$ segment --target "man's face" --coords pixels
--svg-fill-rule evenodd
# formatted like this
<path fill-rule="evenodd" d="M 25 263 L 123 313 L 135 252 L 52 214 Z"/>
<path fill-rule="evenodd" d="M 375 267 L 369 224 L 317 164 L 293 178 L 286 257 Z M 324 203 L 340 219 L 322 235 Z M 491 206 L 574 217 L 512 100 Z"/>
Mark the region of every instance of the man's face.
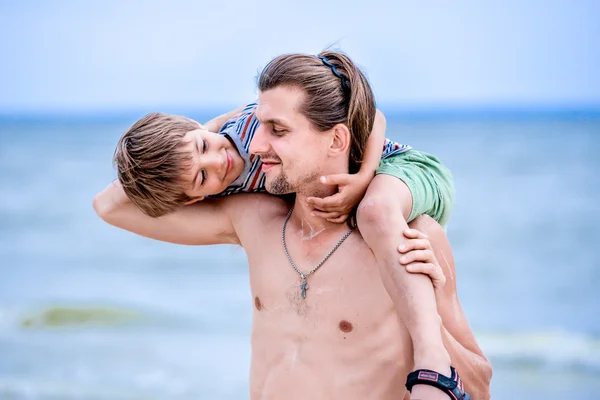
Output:
<path fill-rule="evenodd" d="M 201 128 L 187 133 L 183 139 L 183 150 L 192 156 L 190 164 L 185 166 L 181 178 L 184 182 L 185 194 L 191 198 L 200 200 L 206 196 L 213 195 L 220 193 L 236 180 L 242 172 L 244 167 L 244 162 L 233 144 L 224 136 Z"/>
<path fill-rule="evenodd" d="M 328 135 L 318 132 L 299 110 L 305 95 L 301 90 L 284 86 L 276 88 L 260 93 L 256 116 L 260 123 L 250 146 L 250 152 L 260 156 L 266 176 L 266 188 L 271 194 L 302 193 L 309 193 L 311 186 L 318 182 L 318 178 L 322 173 L 327 147 Z"/>

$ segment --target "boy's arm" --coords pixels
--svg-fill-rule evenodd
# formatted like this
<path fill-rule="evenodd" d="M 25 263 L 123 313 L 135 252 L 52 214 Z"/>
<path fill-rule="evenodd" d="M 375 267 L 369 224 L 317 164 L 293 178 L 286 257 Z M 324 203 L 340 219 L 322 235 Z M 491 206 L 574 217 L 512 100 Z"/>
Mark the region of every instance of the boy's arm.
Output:
<path fill-rule="evenodd" d="M 119 228 L 150 238 L 162 241 L 186 245 L 236 244 L 240 242 L 232 222 L 231 213 L 234 208 L 239 206 L 240 197 L 232 196 L 214 201 L 202 201 L 181 208 L 173 213 L 157 218 L 153 218 L 146 215 L 129 200 L 118 181 L 115 181 L 107 186 L 104 190 L 96 195 L 93 201 L 93 206 L 98 216 L 106 222 Z"/>
<path fill-rule="evenodd" d="M 367 186 L 374 176 L 376 170 L 379 166 L 382 157 L 383 147 L 385 140 L 386 120 L 383 114 L 380 110 L 377 110 L 372 131 L 368 139 L 364 157 L 358 174 L 362 176 L 367 183 Z"/>
<path fill-rule="evenodd" d="M 245 106 L 242 107 L 227 113 L 221 115 L 211 120 L 204 124 L 205 129 L 211 132 L 218 132 L 225 123 L 243 110 Z"/>

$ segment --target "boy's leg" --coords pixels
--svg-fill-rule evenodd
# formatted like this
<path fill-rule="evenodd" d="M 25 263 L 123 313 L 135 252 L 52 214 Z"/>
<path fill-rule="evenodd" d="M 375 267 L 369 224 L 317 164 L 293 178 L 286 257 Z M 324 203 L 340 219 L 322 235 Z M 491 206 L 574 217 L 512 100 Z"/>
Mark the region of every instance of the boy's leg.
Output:
<path fill-rule="evenodd" d="M 386 289 L 394 303 L 400 320 L 405 324 L 412 338 L 414 350 L 415 369 L 431 369 L 448 376 L 450 375 L 450 357 L 443 344 L 441 332 L 441 321 L 437 311 L 434 289 L 428 276 L 408 273 L 398 260 L 400 255 L 397 250 L 398 246 L 403 244 L 405 240 L 403 233 L 408 227 L 405 217 L 412 210 L 411 193 L 408 186 L 401 180 L 393 176 L 382 174 L 376 176 L 371 183 L 364 198 L 359 206 L 357 214 L 357 223 L 364 240 L 374 252 Z M 405 199 L 403 205 L 400 199 Z"/>
<path fill-rule="evenodd" d="M 358 226 L 366 242 L 374 252 L 387 290 L 395 304 L 400 320 L 405 324 L 411 335 L 413 342 L 416 369 L 431 369 L 447 375 L 450 371 L 450 357 L 443 344 L 440 332 L 441 322 L 437 311 L 434 291 L 429 276 L 409 274 L 399 262 L 398 246 L 403 244 L 405 240 L 403 233 L 408 223 L 421 214 L 428 214 L 443 225 L 448 221 L 454 205 L 454 190 L 451 173 L 438 159 L 426 153 L 412 150 L 382 160 L 376 176 L 371 183 L 364 198 L 360 204 L 357 215 Z"/>

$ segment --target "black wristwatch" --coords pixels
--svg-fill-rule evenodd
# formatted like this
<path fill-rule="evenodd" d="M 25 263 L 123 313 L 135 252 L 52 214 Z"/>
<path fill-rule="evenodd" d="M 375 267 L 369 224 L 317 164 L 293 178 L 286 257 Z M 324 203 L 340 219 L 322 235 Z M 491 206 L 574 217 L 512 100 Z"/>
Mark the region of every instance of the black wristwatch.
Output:
<path fill-rule="evenodd" d="M 407 376 L 406 387 L 409 392 L 411 392 L 414 385 L 423 384 L 433 386 L 441 390 L 449 396 L 453 400 L 471 400 L 470 396 L 464 392 L 463 384 L 455 369 L 451 366 L 451 378 L 447 377 L 434 371 L 423 369 L 412 372 Z"/>

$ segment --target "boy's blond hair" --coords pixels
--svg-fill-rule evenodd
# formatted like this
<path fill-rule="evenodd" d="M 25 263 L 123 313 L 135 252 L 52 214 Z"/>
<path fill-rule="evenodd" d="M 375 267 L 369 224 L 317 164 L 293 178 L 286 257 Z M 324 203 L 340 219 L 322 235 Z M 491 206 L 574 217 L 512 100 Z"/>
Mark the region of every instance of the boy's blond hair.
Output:
<path fill-rule="evenodd" d="M 152 217 L 159 217 L 173 211 L 192 199 L 184 193 L 184 184 L 180 178 L 187 165 L 191 161 L 192 155 L 184 150 L 183 139 L 187 132 L 200 128 L 199 124 L 185 117 L 160 113 L 149 113 L 132 125 L 122 136 L 117 145 L 114 156 L 114 161 L 117 171 L 119 180 L 128 198 L 145 214 Z"/>

